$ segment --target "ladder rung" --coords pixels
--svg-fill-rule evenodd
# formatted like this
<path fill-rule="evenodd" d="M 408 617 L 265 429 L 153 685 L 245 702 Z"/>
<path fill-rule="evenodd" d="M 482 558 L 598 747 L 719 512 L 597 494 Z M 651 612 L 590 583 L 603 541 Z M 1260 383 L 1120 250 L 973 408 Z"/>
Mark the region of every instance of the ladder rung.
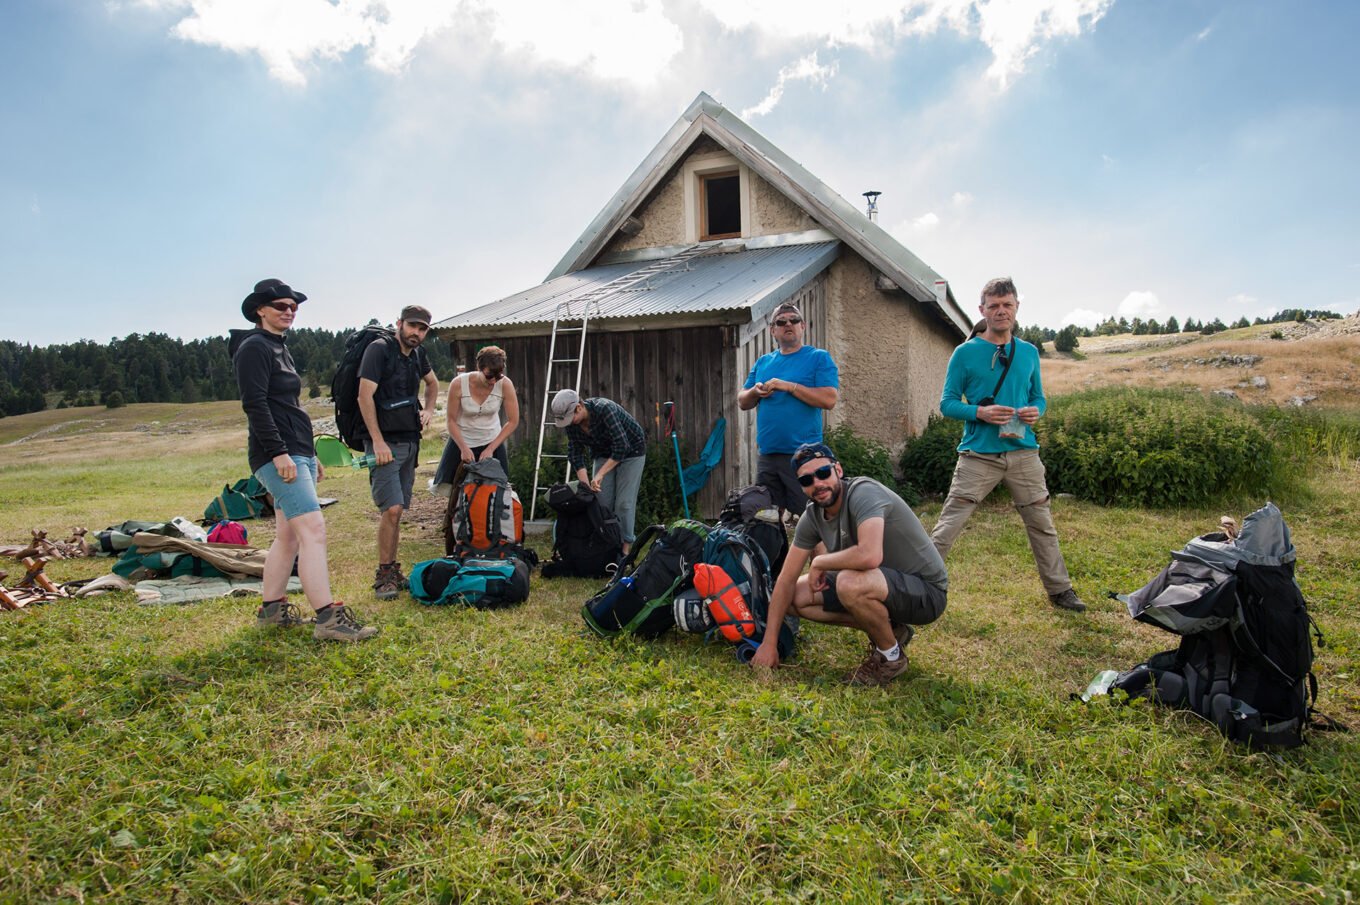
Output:
<path fill-rule="evenodd" d="M 584 327 L 568 328 L 559 327 L 557 330 L 558 333 L 564 333 L 581 332 L 585 329 Z"/>
<path fill-rule="evenodd" d="M 548 459 L 565 459 L 569 457 L 565 454 L 557 454 L 545 453 L 541 455 L 541 458 Z"/>
<path fill-rule="evenodd" d="M 579 358 L 565 358 L 563 359 L 555 359 L 550 363 L 555 364 L 574 363 L 579 361 Z"/>

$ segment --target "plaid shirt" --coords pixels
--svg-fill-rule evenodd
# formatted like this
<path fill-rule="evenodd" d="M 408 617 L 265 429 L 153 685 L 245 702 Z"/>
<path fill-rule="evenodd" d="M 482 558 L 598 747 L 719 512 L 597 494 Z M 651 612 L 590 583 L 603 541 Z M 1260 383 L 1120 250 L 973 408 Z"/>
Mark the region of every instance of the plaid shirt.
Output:
<path fill-rule="evenodd" d="M 578 425 L 570 425 L 565 429 L 569 443 L 568 456 L 572 471 L 589 468 L 587 453 L 593 458 L 611 458 L 618 461 L 645 455 L 646 443 L 644 432 L 639 423 L 617 403 L 603 397 L 593 397 L 582 400 L 590 416 L 591 431 L 587 432 Z"/>

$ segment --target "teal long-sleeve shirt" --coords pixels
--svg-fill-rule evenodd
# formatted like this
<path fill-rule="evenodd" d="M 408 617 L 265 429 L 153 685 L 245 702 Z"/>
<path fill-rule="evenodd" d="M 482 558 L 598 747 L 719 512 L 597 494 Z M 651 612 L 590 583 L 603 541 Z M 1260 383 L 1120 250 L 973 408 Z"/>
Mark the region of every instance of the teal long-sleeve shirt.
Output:
<path fill-rule="evenodd" d="M 996 453 L 1039 448 L 1033 429 L 1026 429 L 1024 438 L 1001 438 L 999 426 L 977 420 L 977 402 L 992 394 L 1004 367 L 998 358 L 993 365 L 997 346 L 979 336 L 970 339 L 956 348 L 949 361 L 940 406 L 943 416 L 965 421 L 964 435 L 957 450 L 984 453 Z M 1004 382 L 995 395 L 995 404 L 1017 408 L 1036 406 L 1041 416 L 1046 412 L 1046 400 L 1043 392 L 1038 351 L 1032 344 L 1016 339 L 1014 359 Z"/>

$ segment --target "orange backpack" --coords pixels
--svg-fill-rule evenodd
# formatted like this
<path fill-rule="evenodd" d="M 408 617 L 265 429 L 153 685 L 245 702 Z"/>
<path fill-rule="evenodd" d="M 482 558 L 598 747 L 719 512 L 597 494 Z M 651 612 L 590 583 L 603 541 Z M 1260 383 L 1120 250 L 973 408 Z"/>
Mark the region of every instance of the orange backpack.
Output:
<path fill-rule="evenodd" d="M 693 584 L 704 600 L 722 637 L 733 644 L 755 637 L 758 631 L 757 622 L 738 586 L 722 567 L 706 563 L 699 563 L 694 566 Z"/>
<path fill-rule="evenodd" d="M 489 459 L 465 465 L 463 484 L 451 497 L 445 538 L 447 555 L 473 554 L 499 556 L 501 551 L 508 548 L 519 556 L 524 539 L 522 503 L 512 489 L 498 461 Z"/>

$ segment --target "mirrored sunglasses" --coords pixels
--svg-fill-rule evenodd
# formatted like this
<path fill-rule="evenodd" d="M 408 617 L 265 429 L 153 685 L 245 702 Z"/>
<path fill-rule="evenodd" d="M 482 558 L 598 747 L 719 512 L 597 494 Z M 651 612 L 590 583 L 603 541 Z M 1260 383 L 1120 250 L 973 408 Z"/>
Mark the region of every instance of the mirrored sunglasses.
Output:
<path fill-rule="evenodd" d="M 798 475 L 797 479 L 800 485 L 804 487 L 811 487 L 816 480 L 827 480 L 833 472 L 834 465 L 829 464 L 817 468 L 812 472 L 808 474 Z"/>

